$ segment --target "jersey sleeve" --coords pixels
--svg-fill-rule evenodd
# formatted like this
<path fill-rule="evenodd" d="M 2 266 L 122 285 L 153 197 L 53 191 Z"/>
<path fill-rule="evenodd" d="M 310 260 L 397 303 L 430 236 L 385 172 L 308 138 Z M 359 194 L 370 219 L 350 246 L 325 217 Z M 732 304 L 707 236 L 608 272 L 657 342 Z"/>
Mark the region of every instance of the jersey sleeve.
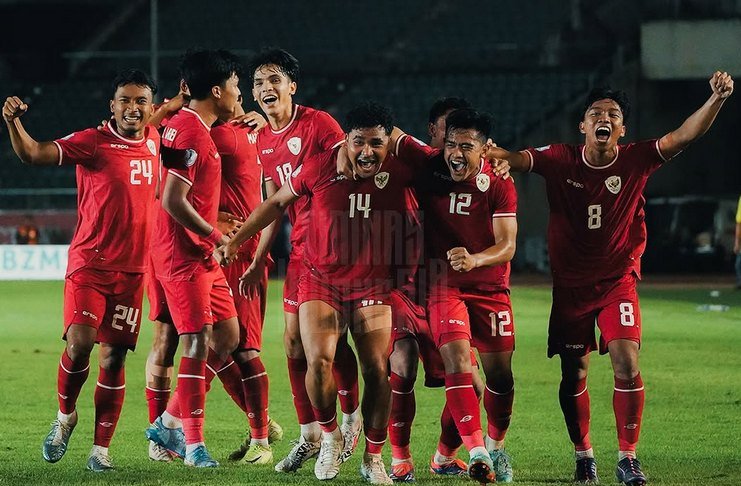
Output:
<path fill-rule="evenodd" d="M 313 122 L 316 137 L 317 137 L 319 148 L 322 152 L 333 148 L 344 139 L 345 136 L 343 131 L 339 124 L 332 116 L 327 113 L 322 111 L 318 111 L 315 116 Z"/>
<path fill-rule="evenodd" d="M 497 178 L 492 178 L 494 182 L 488 194 L 492 210 L 492 218 L 505 217 L 515 217 L 517 212 L 517 195 L 515 185 L 512 178 L 505 179 Z"/>
<path fill-rule="evenodd" d="M 59 150 L 59 165 L 73 165 L 75 164 L 86 165 L 90 164 L 94 157 L 97 150 L 97 144 L 98 130 L 94 128 L 90 128 L 85 130 L 73 133 L 67 136 L 54 141 Z"/>
<path fill-rule="evenodd" d="M 393 149 L 394 154 L 401 160 L 413 167 L 418 168 L 424 167 L 429 159 L 437 155 L 440 151 L 431 147 L 425 143 L 405 133 L 397 140 L 396 145 Z"/>
<path fill-rule="evenodd" d="M 179 134 L 179 138 L 175 142 L 175 148 L 183 150 L 184 157 L 181 165 L 169 167 L 169 172 L 183 181 L 192 186 L 197 177 L 199 168 L 209 156 L 209 150 L 211 150 L 210 138 L 206 135 L 200 134 L 192 134 L 186 131 Z"/>
<path fill-rule="evenodd" d="M 529 172 L 533 172 L 547 178 L 556 171 L 561 163 L 570 159 L 569 146 L 564 144 L 553 144 L 535 148 L 528 148 L 523 152 L 529 160 Z"/>
<path fill-rule="evenodd" d="M 237 150 L 237 144 L 238 128 L 225 126 L 223 127 L 217 127 L 211 130 L 211 137 L 215 144 L 220 155 L 223 156 L 227 156 L 234 155 Z"/>
<path fill-rule="evenodd" d="M 657 169 L 663 165 L 663 163 L 668 161 L 660 151 L 659 143 L 659 139 L 652 139 L 626 145 L 623 149 L 625 152 L 625 157 L 630 157 L 632 165 L 641 167 L 647 175 L 652 173 Z"/>

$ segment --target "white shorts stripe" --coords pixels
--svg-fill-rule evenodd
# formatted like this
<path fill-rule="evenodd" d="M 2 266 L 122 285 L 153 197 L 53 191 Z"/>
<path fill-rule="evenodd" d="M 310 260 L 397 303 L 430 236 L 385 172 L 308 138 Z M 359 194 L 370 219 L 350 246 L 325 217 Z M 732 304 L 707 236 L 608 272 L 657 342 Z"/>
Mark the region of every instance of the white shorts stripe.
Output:
<path fill-rule="evenodd" d="M 121 386 L 115 387 L 113 387 L 101 384 L 98 380 L 95 385 L 99 386 L 99 387 L 111 390 L 120 390 L 125 389 L 125 384 Z"/>

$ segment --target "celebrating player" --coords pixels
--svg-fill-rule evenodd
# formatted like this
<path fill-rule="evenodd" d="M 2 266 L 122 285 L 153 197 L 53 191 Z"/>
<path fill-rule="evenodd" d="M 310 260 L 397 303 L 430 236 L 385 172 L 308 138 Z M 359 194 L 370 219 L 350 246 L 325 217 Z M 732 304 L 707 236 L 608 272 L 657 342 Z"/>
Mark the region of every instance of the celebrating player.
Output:
<path fill-rule="evenodd" d="M 147 124 L 152 112 L 152 99 L 156 89 L 155 82 L 140 70 L 126 70 L 113 80 L 113 97 L 109 103 L 113 118 L 101 131 L 91 127 L 52 142 L 36 142 L 25 130 L 19 119 L 29 107 L 16 97 L 8 97 L 2 109 L 14 151 L 24 162 L 34 165 L 76 165 L 78 192 L 78 222 L 70 247 L 64 294 L 64 338 L 67 344 L 59 362 L 57 389 L 60 409 L 42 448 L 44 460 L 54 463 L 60 460 L 66 452 L 70 437 L 78 421 L 76 401 L 89 373 L 89 358 L 95 343 L 99 343 L 99 372 L 94 396 L 95 410 L 95 429 L 93 446 L 87 462 L 88 469 L 98 472 L 114 468 L 108 449 L 120 415 L 125 393 L 124 364 L 127 350 L 135 348 L 139 332 L 145 272 L 147 267 L 150 227 L 149 206 L 154 200 L 155 176 L 159 168 L 159 133 Z"/>
<path fill-rule="evenodd" d="M 241 67 L 237 58 L 227 51 L 200 50 L 186 52 L 181 65 L 181 74 L 190 91 L 191 101 L 169 120 L 163 138 L 169 147 L 186 151 L 185 163 L 179 167 L 170 167 L 165 180 L 161 198 L 162 210 L 157 213 L 157 229 L 152 239 L 152 257 L 155 275 L 163 287 L 167 305 L 180 338 L 181 357 L 177 386 L 165 412 L 147 430 L 147 437 L 184 458 L 187 466 L 214 467 L 219 464 L 210 457 L 204 443 L 203 432 L 205 396 L 207 386 L 206 359 L 217 371 L 236 348 L 239 336 L 237 314 L 228 284 L 221 269 L 212 257 L 213 247 L 225 244 L 229 239 L 216 228 L 219 196 L 212 188 L 221 181 L 221 160 L 210 134 L 211 125 L 218 119 L 228 119 L 233 117 L 241 95 L 238 85 Z M 185 445 L 178 430 L 182 425 Z"/>
<path fill-rule="evenodd" d="M 263 167 L 266 193 L 269 197 L 285 184 L 293 171 L 302 166 L 304 159 L 337 146 L 345 137 L 339 125 L 328 113 L 293 103 L 293 96 L 296 92 L 299 73 L 299 62 L 289 53 L 280 49 L 270 49 L 261 52 L 251 60 L 249 72 L 253 77 L 252 95 L 268 118 L 270 126 L 260 132 L 257 139 L 258 155 Z M 287 456 L 276 464 L 275 470 L 281 472 L 294 472 L 308 459 L 316 455 L 320 448 L 321 430 L 315 419 L 306 388 L 307 363 L 298 322 L 298 281 L 305 268 L 303 262 L 303 251 L 306 230 L 309 225 L 310 201 L 308 197 L 303 197 L 287 209 L 292 226 L 291 237 L 292 248 L 284 285 L 284 316 L 285 320 L 284 343 L 293 398 L 301 430 L 300 438 Z M 342 432 L 345 438 L 344 460 L 348 459 L 355 449 L 362 426 L 358 406 L 358 387 L 357 364 L 354 355 L 344 336 L 339 345 L 333 372 L 338 385 L 340 404 L 343 413 Z M 279 225 L 278 220 L 263 230 L 251 264 L 245 271 L 242 280 L 242 289 L 258 286 L 264 274 L 267 257 Z M 245 454 L 249 446 L 249 437 L 244 446 L 230 457 L 239 458 Z"/>
<path fill-rule="evenodd" d="M 595 88 L 587 97 L 579 129 L 586 139 L 583 145 L 558 144 L 517 152 L 495 148 L 490 150 L 490 156 L 508 159 L 513 170 L 536 172 L 545 178 L 550 210 L 548 240 L 554 284 L 549 330 L 548 356 L 560 355 L 562 375 L 559 398 L 569 435 L 575 447 L 576 462 L 575 481 L 595 484 L 598 479 L 589 433 L 590 412 L 587 374 L 590 352 L 598 348 L 601 354 L 609 353 L 614 373 L 613 401 L 619 448 L 616 475 L 620 482 L 634 486 L 645 484 L 646 478 L 636 457 L 645 393 L 638 362 L 641 333 L 641 321 L 636 285 L 640 275 L 640 259 L 646 244 L 646 234 L 643 191 L 649 176 L 708 130 L 725 101 L 733 91 L 733 80 L 726 72 L 715 72 L 710 79 L 711 94 L 707 101 L 678 128 L 657 139 L 623 145 L 617 142 L 625 135 L 629 109 L 628 99 L 622 91 Z M 600 331 L 599 349 L 595 337 L 595 323 Z"/>

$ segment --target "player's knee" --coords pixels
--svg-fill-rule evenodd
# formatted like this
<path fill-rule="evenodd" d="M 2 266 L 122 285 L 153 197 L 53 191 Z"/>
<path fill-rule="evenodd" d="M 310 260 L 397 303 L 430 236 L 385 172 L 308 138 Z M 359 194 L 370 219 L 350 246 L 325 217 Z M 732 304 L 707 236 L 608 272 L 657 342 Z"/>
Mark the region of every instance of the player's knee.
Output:
<path fill-rule="evenodd" d="M 614 364 L 614 374 L 616 378 L 623 380 L 629 380 L 633 378 L 639 374 L 639 369 L 637 361 L 627 360 Z"/>
<path fill-rule="evenodd" d="M 331 375 L 333 362 L 333 358 L 331 356 L 323 354 L 319 354 L 310 358 L 307 355 L 307 365 L 310 373 L 317 375 Z"/>
<path fill-rule="evenodd" d="M 127 349 L 113 346 L 102 346 L 101 350 L 99 362 L 100 367 L 107 370 L 118 370 L 124 367 L 126 355 L 127 355 Z"/>
<path fill-rule="evenodd" d="M 67 346 L 67 353 L 70 359 L 75 363 L 89 360 L 89 358 L 95 343 L 84 340 L 68 339 Z"/>
<path fill-rule="evenodd" d="M 178 340 L 177 335 L 171 337 L 165 334 L 160 334 L 158 338 L 153 341 L 152 348 L 149 357 L 150 361 L 160 366 L 172 366 L 177 348 L 178 344 Z"/>
<path fill-rule="evenodd" d="M 296 359 L 302 358 L 304 355 L 304 351 L 300 335 L 295 335 L 291 333 L 284 333 L 284 345 L 285 351 L 288 357 Z"/>
<path fill-rule="evenodd" d="M 363 360 L 360 367 L 365 383 L 374 382 L 378 382 L 383 380 L 387 381 L 388 377 L 388 360 L 382 356 L 378 356 Z"/>

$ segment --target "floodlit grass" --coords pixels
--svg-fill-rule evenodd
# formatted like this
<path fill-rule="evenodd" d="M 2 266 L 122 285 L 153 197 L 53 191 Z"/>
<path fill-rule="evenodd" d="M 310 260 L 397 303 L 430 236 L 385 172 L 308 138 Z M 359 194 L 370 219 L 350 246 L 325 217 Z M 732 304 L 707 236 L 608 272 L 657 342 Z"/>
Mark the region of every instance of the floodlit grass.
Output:
<path fill-rule="evenodd" d="M 117 470 L 99 476 L 83 468 L 93 439 L 92 398 L 96 373 L 95 361 L 79 402 L 80 419 L 66 456 L 57 464 L 46 464 L 41 457 L 41 443 L 56 412 L 56 368 L 63 345 L 61 339 L 62 282 L 1 282 L 0 293 L 0 484 L 275 484 L 315 484 L 313 462 L 294 475 L 277 475 L 270 466 L 239 466 L 228 463 L 225 456 L 241 442 L 247 421 L 217 383 L 207 402 L 206 440 L 212 453 L 223 465 L 216 470 L 196 470 L 182 465 L 154 463 L 147 458 L 147 444 L 142 433 L 148 422 L 144 394 L 144 364 L 151 340 L 150 324 L 143 322 L 138 350 L 127 358 L 127 397 L 111 450 Z M 706 289 L 641 288 L 644 335 L 641 364 L 647 395 L 639 454 L 651 484 L 741 484 L 741 454 L 737 443 L 741 429 L 741 292 L 726 291 L 718 298 L 710 298 Z M 569 483 L 573 472 L 572 452 L 558 404 L 559 361 L 545 358 L 550 291 L 545 287 L 518 287 L 512 291 L 517 329 L 517 350 L 515 358 L 516 397 L 514 415 L 506 446 L 514 459 L 515 481 L 521 484 Z M 285 427 L 286 440 L 274 445 L 276 460 L 286 454 L 298 433 L 282 348 L 281 282 L 271 282 L 263 357 L 270 376 L 270 415 Z M 613 484 L 617 448 L 611 403 L 612 377 L 608 358 L 593 356 L 589 385 L 592 403 L 592 438 L 603 484 Z M 438 419 L 443 397 L 442 391 L 425 389 L 420 382 L 416 389 L 418 408 L 412 439 L 418 482 L 429 484 L 463 484 L 463 480 L 434 481 L 426 468 L 438 438 Z M 334 484 L 360 483 L 357 455 L 344 465 Z M 696 305 L 716 302 L 732 305 L 729 313 L 699 313 Z"/>

